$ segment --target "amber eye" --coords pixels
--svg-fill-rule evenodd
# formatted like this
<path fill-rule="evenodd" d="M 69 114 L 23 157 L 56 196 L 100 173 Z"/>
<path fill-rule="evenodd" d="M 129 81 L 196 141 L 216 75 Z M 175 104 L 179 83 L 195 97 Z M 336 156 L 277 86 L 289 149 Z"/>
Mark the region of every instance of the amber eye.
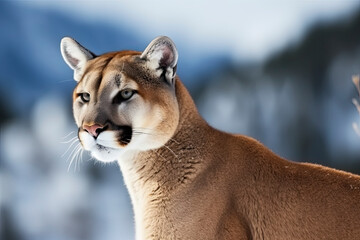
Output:
<path fill-rule="evenodd" d="M 85 102 L 89 102 L 90 100 L 90 94 L 85 92 L 86 93 L 80 93 L 79 95 L 82 101 Z"/>

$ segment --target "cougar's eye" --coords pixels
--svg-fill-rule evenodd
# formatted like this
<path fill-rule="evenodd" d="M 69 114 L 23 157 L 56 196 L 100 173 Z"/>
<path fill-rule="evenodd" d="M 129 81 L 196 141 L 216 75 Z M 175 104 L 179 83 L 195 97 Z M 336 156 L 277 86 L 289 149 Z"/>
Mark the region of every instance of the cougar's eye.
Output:
<path fill-rule="evenodd" d="M 131 89 L 124 89 L 122 90 L 117 94 L 113 100 L 113 103 L 118 104 L 119 104 L 124 101 L 128 100 L 133 96 L 136 91 Z"/>
<path fill-rule="evenodd" d="M 127 99 L 131 98 L 134 93 L 134 91 L 130 89 L 125 89 L 120 92 L 121 96 L 124 100 L 128 100 Z"/>
<path fill-rule="evenodd" d="M 90 94 L 88 93 L 80 93 L 79 95 L 82 101 L 85 102 L 89 102 L 90 100 Z"/>

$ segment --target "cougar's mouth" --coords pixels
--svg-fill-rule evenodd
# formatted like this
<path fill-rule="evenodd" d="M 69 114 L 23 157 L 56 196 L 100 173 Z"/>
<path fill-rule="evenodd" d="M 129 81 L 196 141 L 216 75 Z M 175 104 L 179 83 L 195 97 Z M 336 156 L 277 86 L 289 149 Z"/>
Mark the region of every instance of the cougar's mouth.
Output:
<path fill-rule="evenodd" d="M 99 135 L 95 137 L 90 134 L 86 131 L 79 131 L 79 138 L 83 146 L 86 150 L 90 150 L 95 149 L 99 151 L 106 151 L 119 149 L 123 148 L 129 144 L 132 138 L 133 133 L 132 127 L 128 126 L 117 126 L 115 127 L 106 127 Z"/>
<path fill-rule="evenodd" d="M 96 146 L 98 150 L 109 150 L 123 148 L 129 144 L 132 138 L 132 127 L 128 126 L 115 126 L 117 127 L 112 127 L 112 129 L 105 129 L 108 130 L 101 133 L 100 133 L 98 137 L 96 138 L 95 139 Z"/>
<path fill-rule="evenodd" d="M 122 153 L 126 152 L 126 147 L 132 139 L 133 132 L 132 131 L 132 127 L 128 126 L 110 126 L 96 136 L 95 137 L 86 131 L 79 131 L 79 138 L 82 145 L 84 149 L 90 151 L 92 156 L 98 160 L 104 162 L 111 162 L 119 159 Z"/>

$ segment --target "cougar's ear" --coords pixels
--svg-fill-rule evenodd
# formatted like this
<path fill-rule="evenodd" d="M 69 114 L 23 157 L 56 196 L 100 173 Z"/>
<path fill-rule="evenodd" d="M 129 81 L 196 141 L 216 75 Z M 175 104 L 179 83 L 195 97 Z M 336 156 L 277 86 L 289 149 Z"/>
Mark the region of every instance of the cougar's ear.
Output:
<path fill-rule="evenodd" d="M 64 37 L 61 41 L 60 47 L 62 56 L 64 60 L 68 65 L 70 68 L 74 70 L 74 77 L 75 81 L 79 81 L 81 79 L 86 62 L 96 57 L 96 55 L 82 46 L 77 42 L 73 39 L 69 37 Z"/>
<path fill-rule="evenodd" d="M 178 56 L 177 50 L 173 41 L 169 37 L 161 36 L 154 39 L 141 54 L 141 58 L 149 62 L 149 67 L 155 71 L 161 76 L 163 74 L 168 82 L 173 85 L 176 71 Z"/>

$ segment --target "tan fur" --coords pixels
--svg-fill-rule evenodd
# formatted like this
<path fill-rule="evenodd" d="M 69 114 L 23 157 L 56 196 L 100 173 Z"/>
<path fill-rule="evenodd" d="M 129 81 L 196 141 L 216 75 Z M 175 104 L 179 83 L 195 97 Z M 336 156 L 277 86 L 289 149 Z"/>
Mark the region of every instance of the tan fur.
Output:
<path fill-rule="evenodd" d="M 119 52 L 101 56 L 89 61 L 81 80 L 74 92 L 74 114 L 81 133 L 84 122 L 104 124 L 105 119 L 110 119 L 117 124 L 131 123 L 141 105 L 132 106 L 131 117 L 122 116 L 123 112 L 106 102 L 107 92 L 114 88 L 112 70 L 122 74 L 124 82 L 137 83 L 139 94 L 135 100 L 140 104 L 149 104 L 155 107 L 148 112 L 148 119 L 144 119 L 144 127 L 157 126 L 158 136 L 153 132 L 149 138 L 161 142 L 165 136 L 166 140 L 162 146 L 144 151 L 133 148 L 122 155 L 117 160 L 120 166 L 134 206 L 137 239 L 307 239 L 360 239 L 360 176 L 312 164 L 291 162 L 276 155 L 254 139 L 240 135 L 233 135 L 219 131 L 209 126 L 199 115 L 194 103 L 185 87 L 177 76 L 173 88 L 158 80 L 139 58 L 140 53 L 128 52 Z M 81 88 L 95 93 L 99 101 L 88 106 L 86 110 L 81 110 L 75 93 Z M 103 76 L 99 84 L 99 76 Z M 127 146 L 122 146 L 125 151 Z M 103 64 L 110 61 L 108 65 Z"/>

